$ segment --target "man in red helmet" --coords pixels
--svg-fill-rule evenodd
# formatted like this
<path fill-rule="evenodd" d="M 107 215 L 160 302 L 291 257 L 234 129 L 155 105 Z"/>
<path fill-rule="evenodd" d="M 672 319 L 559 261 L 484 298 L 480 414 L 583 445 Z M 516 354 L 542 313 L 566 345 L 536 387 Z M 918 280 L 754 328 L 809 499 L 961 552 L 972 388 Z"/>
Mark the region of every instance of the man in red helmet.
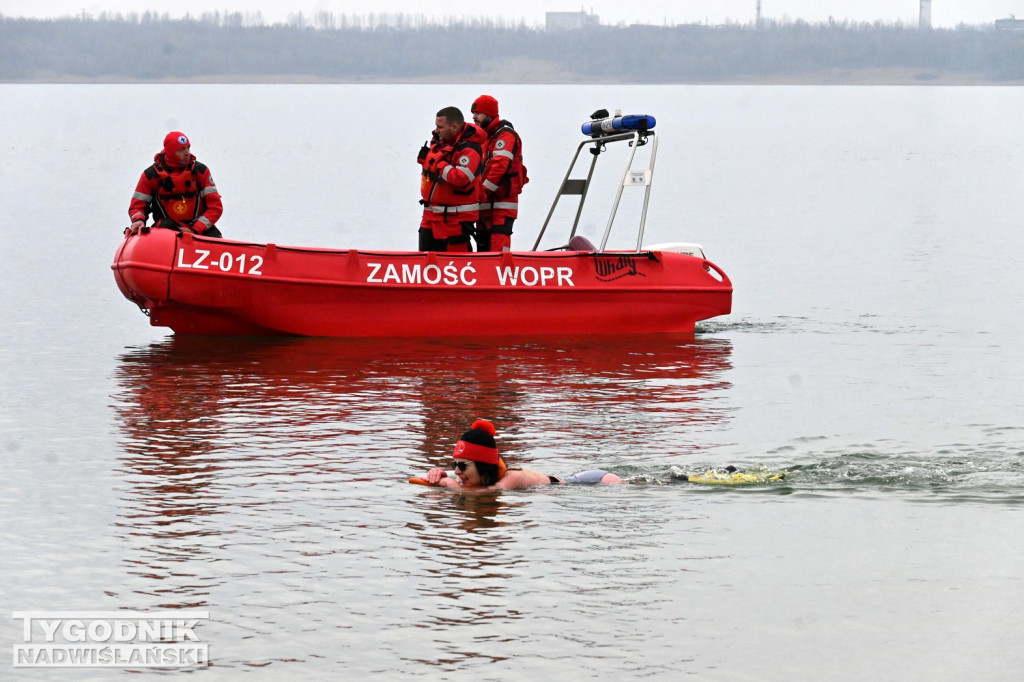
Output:
<path fill-rule="evenodd" d="M 493 96 L 483 95 L 476 99 L 472 106 L 473 119 L 476 124 L 485 130 L 488 140 L 484 155 L 484 167 L 482 180 L 483 196 L 476 233 L 477 251 L 501 251 L 510 249 L 513 224 L 518 215 L 518 198 L 525 184 L 529 181 L 523 159 L 521 138 L 509 121 L 499 118 L 498 102 Z"/>
<path fill-rule="evenodd" d="M 153 214 L 155 227 L 173 229 L 183 232 L 192 232 L 212 237 L 222 237 L 216 223 L 223 213 L 222 200 L 208 167 L 197 161 L 190 151 L 190 141 L 186 135 L 173 130 L 165 136 L 163 149 L 154 156 L 154 163 L 142 173 L 130 203 L 129 212 L 132 234 L 144 227 L 149 216 Z"/>
<path fill-rule="evenodd" d="M 421 203 L 424 208 L 419 231 L 419 251 L 470 252 L 470 238 L 479 214 L 480 188 L 480 174 L 482 167 L 483 147 L 487 139 L 485 133 L 475 125 L 466 122 L 462 113 L 457 107 L 451 106 L 437 111 L 432 143 L 423 145 L 417 159 L 421 167 Z"/>

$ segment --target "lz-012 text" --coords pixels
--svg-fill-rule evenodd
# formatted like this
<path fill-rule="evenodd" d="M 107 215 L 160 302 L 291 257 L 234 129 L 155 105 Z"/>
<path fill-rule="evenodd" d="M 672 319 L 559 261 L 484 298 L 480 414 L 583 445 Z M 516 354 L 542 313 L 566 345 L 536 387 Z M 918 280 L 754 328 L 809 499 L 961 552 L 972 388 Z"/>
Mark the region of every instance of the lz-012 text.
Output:
<path fill-rule="evenodd" d="M 262 256 L 256 255 L 248 256 L 244 254 L 233 254 L 229 252 L 223 252 L 217 256 L 212 257 L 209 250 L 196 249 L 190 253 L 183 249 L 178 252 L 177 268 L 214 270 L 259 276 L 263 274 L 261 270 L 264 260 Z"/>

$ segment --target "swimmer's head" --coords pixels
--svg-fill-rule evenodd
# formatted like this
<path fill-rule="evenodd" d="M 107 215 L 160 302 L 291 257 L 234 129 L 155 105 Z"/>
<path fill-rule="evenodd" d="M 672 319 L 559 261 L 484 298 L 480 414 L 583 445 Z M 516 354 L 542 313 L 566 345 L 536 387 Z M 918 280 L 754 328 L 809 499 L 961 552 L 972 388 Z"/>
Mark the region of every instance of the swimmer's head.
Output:
<path fill-rule="evenodd" d="M 465 432 L 455 446 L 452 456 L 454 460 L 469 460 L 474 462 L 482 486 L 492 485 L 504 475 L 506 466 L 499 456 L 495 440 L 496 430 L 494 426 L 490 421 L 480 419 L 475 421 L 469 431 Z"/>

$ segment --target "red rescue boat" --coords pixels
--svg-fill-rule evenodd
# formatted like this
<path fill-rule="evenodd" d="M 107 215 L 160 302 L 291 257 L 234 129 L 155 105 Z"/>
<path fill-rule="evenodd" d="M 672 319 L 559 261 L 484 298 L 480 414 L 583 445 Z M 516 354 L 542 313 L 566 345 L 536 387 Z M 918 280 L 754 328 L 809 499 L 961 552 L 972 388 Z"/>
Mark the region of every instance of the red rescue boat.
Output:
<path fill-rule="evenodd" d="M 532 251 L 492 253 L 385 252 L 294 247 L 211 238 L 154 228 L 127 235 L 117 251 L 112 267 L 120 291 L 149 315 L 151 325 L 168 327 L 178 334 L 223 335 L 293 335 L 339 337 L 405 337 L 604 334 L 628 333 L 693 332 L 696 321 L 730 313 L 733 286 L 725 273 L 692 244 L 668 244 L 640 248 L 657 144 L 651 117 L 631 117 L 641 121 L 637 129 L 595 134 L 580 144 Z M 628 141 L 632 150 L 600 249 L 575 233 L 597 159 L 609 143 Z M 604 251 L 623 187 L 644 186 L 645 194 L 636 250 Z M 550 250 L 537 250 L 560 197 L 578 194 L 580 205 L 567 244 Z M 583 148 L 594 153 L 586 179 L 569 178 Z M 638 171 L 630 170 L 637 149 L 652 142 L 648 168 Z"/>

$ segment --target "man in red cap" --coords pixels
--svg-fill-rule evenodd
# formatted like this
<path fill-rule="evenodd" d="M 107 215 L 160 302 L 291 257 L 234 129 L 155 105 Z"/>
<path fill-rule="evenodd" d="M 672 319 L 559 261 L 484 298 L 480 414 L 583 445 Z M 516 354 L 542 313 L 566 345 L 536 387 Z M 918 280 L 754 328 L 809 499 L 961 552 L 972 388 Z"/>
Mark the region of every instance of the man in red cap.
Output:
<path fill-rule="evenodd" d="M 484 155 L 484 166 L 482 182 L 483 193 L 476 233 L 477 251 L 501 251 L 510 249 L 513 224 L 518 215 L 518 197 L 528 180 L 526 168 L 523 163 L 521 139 L 509 121 L 500 119 L 497 99 L 488 95 L 482 95 L 474 101 L 472 108 L 474 122 L 488 133 L 488 140 Z"/>
<path fill-rule="evenodd" d="M 480 173 L 482 169 L 483 148 L 487 141 L 486 134 L 478 127 L 465 121 L 463 113 L 457 107 L 449 106 L 437 111 L 432 141 L 421 148 L 417 160 L 421 167 L 421 203 L 424 208 L 419 230 L 419 251 L 470 252 L 470 238 L 479 215 L 480 187 Z"/>
<path fill-rule="evenodd" d="M 154 164 L 143 171 L 131 200 L 129 210 L 132 234 L 144 227 L 151 213 L 154 218 L 154 226 L 216 237 L 223 236 L 215 224 L 223 213 L 222 201 L 209 169 L 191 154 L 189 137 L 178 131 L 172 131 L 165 136 L 163 149 L 154 156 Z"/>

